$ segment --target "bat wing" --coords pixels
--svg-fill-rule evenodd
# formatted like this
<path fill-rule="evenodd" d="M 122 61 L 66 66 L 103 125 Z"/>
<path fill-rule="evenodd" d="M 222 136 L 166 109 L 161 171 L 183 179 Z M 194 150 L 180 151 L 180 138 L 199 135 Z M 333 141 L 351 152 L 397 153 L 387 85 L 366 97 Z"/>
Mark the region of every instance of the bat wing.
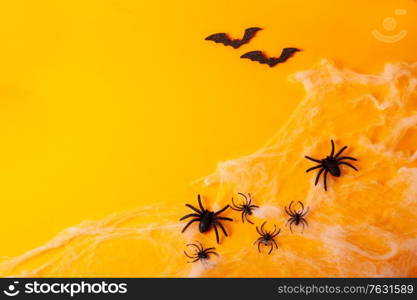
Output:
<path fill-rule="evenodd" d="M 281 63 L 287 61 L 291 56 L 292 58 L 293 54 L 301 50 L 297 48 L 284 48 L 279 58 L 277 58 L 277 63 Z"/>
<path fill-rule="evenodd" d="M 257 31 L 262 30 L 261 28 L 257 27 L 251 27 L 246 29 L 243 37 L 241 41 L 241 45 L 242 45 L 249 42 L 255 35 Z"/>
<path fill-rule="evenodd" d="M 262 51 L 250 51 L 252 52 L 248 52 L 242 55 L 241 58 L 244 58 L 249 59 L 252 61 L 256 61 L 262 64 L 268 64 L 268 59 L 264 54 Z"/>
<path fill-rule="evenodd" d="M 261 28 L 256 27 L 246 28 L 244 35 L 242 39 L 232 39 L 225 33 L 219 33 L 213 34 L 205 38 L 205 40 L 208 40 L 213 41 L 217 43 L 221 43 L 225 45 L 226 46 L 231 46 L 236 49 L 240 47 L 240 46 L 249 42 L 255 35 L 257 31 L 261 30 Z"/>
<path fill-rule="evenodd" d="M 271 67 L 273 67 L 279 63 L 282 63 L 289 59 L 295 52 L 301 51 L 300 49 L 296 48 L 284 48 L 279 58 L 272 57 L 270 58 L 265 55 L 262 51 L 253 51 L 246 53 L 240 57 L 249 59 L 253 61 L 256 61 L 262 64 L 266 64 L 270 66 Z"/>
<path fill-rule="evenodd" d="M 227 46 L 231 44 L 231 40 L 227 34 L 223 33 L 215 33 L 217 34 L 213 34 L 205 38 L 205 40 L 213 41 L 217 43 L 221 43 Z"/>

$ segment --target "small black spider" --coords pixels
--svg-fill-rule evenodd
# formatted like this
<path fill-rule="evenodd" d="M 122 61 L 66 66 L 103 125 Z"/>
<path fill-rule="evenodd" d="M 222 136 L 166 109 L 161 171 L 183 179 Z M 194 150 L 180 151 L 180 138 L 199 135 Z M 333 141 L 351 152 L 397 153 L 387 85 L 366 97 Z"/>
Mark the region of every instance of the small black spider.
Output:
<path fill-rule="evenodd" d="M 248 194 L 249 198 L 244 194 L 242 193 L 237 193 L 242 196 L 245 200 L 243 204 L 237 205 L 235 204 L 233 198 L 232 199 L 232 204 L 231 209 L 235 210 L 236 211 L 240 211 L 242 212 L 241 216 L 243 224 L 244 222 L 245 218 L 249 223 L 254 224 L 253 222 L 248 219 L 248 215 L 252 215 L 254 207 L 255 208 L 260 208 L 256 205 L 252 205 L 252 199 L 250 194 Z"/>
<path fill-rule="evenodd" d="M 256 229 L 260 236 L 254 243 L 254 244 L 258 243 L 258 251 L 261 252 L 260 249 L 261 244 L 265 245 L 266 247 L 269 243 L 270 247 L 271 245 L 268 255 L 273 251 L 274 245 L 278 250 L 278 246 L 276 243 L 274 239 L 280 232 L 280 228 L 276 233 L 276 225 L 274 225 L 274 229 L 273 232 L 265 231 L 264 232 L 264 228 L 263 228 L 266 223 L 265 221 L 261 226 L 260 231 L 257 226 Z"/>
<path fill-rule="evenodd" d="M 218 216 L 230 206 L 227 205 L 219 211 L 215 212 L 210 211 L 205 209 L 202 205 L 200 195 L 198 195 L 198 200 L 199 206 L 201 210 L 200 210 L 189 204 L 184 204 L 188 207 L 195 211 L 197 213 L 188 214 L 182 217 L 179 221 L 192 217 L 196 217 L 188 222 L 184 228 L 183 227 L 182 233 L 193 223 L 199 221 L 199 231 L 202 233 L 206 232 L 212 227 L 214 228 L 216 236 L 216 240 L 219 245 L 219 237 L 217 227 L 216 225 L 219 225 L 225 235 L 228 236 L 226 231 L 220 221 L 221 220 L 233 221 L 233 219 L 225 217 Z"/>
<path fill-rule="evenodd" d="M 192 254 L 194 255 L 189 255 L 185 250 L 184 253 L 188 258 L 194 259 L 192 261 L 188 261 L 188 263 L 192 263 L 196 262 L 200 260 L 203 262 L 208 259 L 209 259 L 210 254 L 212 254 L 218 256 L 218 253 L 214 251 L 215 249 L 214 247 L 208 248 L 204 248 L 202 244 L 198 241 L 195 242 L 198 244 L 187 244 L 188 247 L 193 247 L 197 250 Z"/>
<path fill-rule="evenodd" d="M 305 225 L 309 226 L 308 225 L 307 219 L 306 221 L 304 217 L 308 212 L 309 210 L 309 206 L 305 211 L 303 203 L 300 201 L 297 202 L 301 205 L 301 210 L 297 211 L 292 210 L 292 206 L 293 202 L 292 200 L 288 208 L 288 210 L 286 206 L 285 209 L 286 213 L 290 216 L 286 224 L 286 226 L 289 224 L 290 231 L 292 232 L 292 226 L 294 223 L 297 227 L 300 223 L 304 227 L 302 228 L 302 232 L 304 232 Z"/>
<path fill-rule="evenodd" d="M 348 146 L 344 146 L 334 157 L 334 152 L 335 148 L 333 140 L 331 140 L 332 149 L 331 150 L 331 154 L 325 158 L 320 160 L 312 158 L 308 156 L 304 157 L 314 162 L 318 163 L 320 164 L 309 169 L 305 171 L 308 172 L 318 168 L 321 170 L 319 171 L 315 181 L 316 186 L 324 170 L 324 190 L 327 191 L 327 174 L 329 173 L 336 177 L 340 177 L 341 173 L 339 165 L 346 165 L 352 168 L 357 171 L 359 170 L 347 162 L 341 160 L 351 160 L 356 161 L 358 160 L 352 157 L 346 156 L 339 157 L 342 153 Z"/>

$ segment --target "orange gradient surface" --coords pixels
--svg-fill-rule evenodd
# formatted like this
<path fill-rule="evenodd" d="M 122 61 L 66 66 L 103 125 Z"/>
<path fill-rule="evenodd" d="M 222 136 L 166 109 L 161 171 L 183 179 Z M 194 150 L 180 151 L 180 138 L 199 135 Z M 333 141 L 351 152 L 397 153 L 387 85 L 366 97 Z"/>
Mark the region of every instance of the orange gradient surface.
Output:
<path fill-rule="evenodd" d="M 76 1 L 69 3 L 51 1 L 15 1 L 3 5 L 0 18 L 1 54 L 0 87 L 1 181 L 0 196 L 3 202 L 0 218 L 0 276 L 216 276 L 416 276 L 417 222 L 415 167 L 416 135 L 414 127 L 415 100 L 417 25 L 417 3 L 411 0 L 393 1 L 298 1 L 267 1 L 255 7 L 251 1 Z M 252 244 L 257 237 L 254 225 L 241 224 L 237 212 L 226 212 L 236 221 L 226 226 L 231 235 L 215 246 L 214 232 L 200 235 L 194 226 L 182 235 L 180 217 L 188 212 L 183 203 L 196 204 L 196 194 L 201 193 L 208 208 L 217 209 L 230 202 L 237 192 L 250 192 L 261 208 L 253 218 L 258 226 L 265 220 L 283 229 L 277 241 L 281 248 L 269 256 L 258 252 Z M 331 137 L 339 146 L 350 145 L 348 154 L 359 158 L 359 173 L 343 168 L 344 177 L 329 180 L 330 191 L 324 194 L 321 185 L 314 187 L 314 174 L 303 173 L 311 164 L 302 157 L 307 154 L 318 158 L 328 153 Z M 285 226 L 286 216 L 282 209 L 292 200 L 302 201 L 311 208 L 305 233 L 291 234 Z M 250 25 L 263 28 L 251 42 L 237 50 L 203 40 L 208 34 L 225 31 L 238 38 Z M 188 264 L 183 254 L 185 244 L 196 239 L 215 247 L 220 256 L 208 265 Z M 285 63 L 271 68 L 238 57 L 247 51 L 262 50 L 272 56 L 279 55 L 283 47 L 297 47 L 303 50 Z M 384 42 L 374 36 L 375 30 L 389 37 L 406 29 L 407 35 L 395 43 Z M 397 9 L 405 10 L 406 14 L 396 14 Z"/>

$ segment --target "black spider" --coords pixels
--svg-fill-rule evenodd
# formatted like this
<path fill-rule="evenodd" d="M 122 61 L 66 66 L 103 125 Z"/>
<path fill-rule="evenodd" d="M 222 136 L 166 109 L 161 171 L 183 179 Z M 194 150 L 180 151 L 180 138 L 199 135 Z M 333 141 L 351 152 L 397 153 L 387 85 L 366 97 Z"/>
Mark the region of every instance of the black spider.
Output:
<path fill-rule="evenodd" d="M 300 223 L 304 227 L 302 228 L 302 232 L 304 232 L 305 225 L 309 226 L 307 220 L 305 220 L 304 216 L 308 213 L 309 209 L 309 207 L 305 210 L 302 202 L 298 201 L 301 207 L 301 210 L 297 211 L 292 210 L 292 206 L 293 202 L 292 200 L 288 208 L 288 210 L 286 206 L 285 209 L 286 213 L 290 216 L 286 224 L 286 227 L 289 223 L 289 227 L 292 233 L 292 226 L 294 223 L 297 227 Z"/>
<path fill-rule="evenodd" d="M 217 227 L 216 225 L 219 225 L 225 235 L 228 236 L 226 231 L 220 221 L 221 220 L 233 221 L 233 219 L 225 217 L 221 217 L 218 215 L 230 207 L 227 205 L 219 211 L 215 212 L 210 211 L 205 209 L 202 205 L 200 195 L 198 195 L 198 200 L 199 206 L 201 210 L 200 210 L 189 204 L 184 204 L 188 207 L 195 211 L 197 213 L 188 214 L 182 217 L 179 221 L 192 217 L 196 217 L 188 222 L 184 228 L 183 227 L 182 233 L 193 223 L 199 221 L 199 231 L 202 233 L 206 232 L 212 227 L 214 228 L 216 236 L 217 243 L 219 243 L 219 237 Z"/>
<path fill-rule="evenodd" d="M 243 224 L 244 222 L 245 218 L 249 223 L 254 224 L 253 222 L 248 219 L 248 215 L 252 215 L 253 209 L 256 208 L 260 208 L 256 205 L 252 205 L 252 199 L 250 194 L 248 194 L 249 198 L 244 194 L 242 193 L 237 193 L 242 196 L 245 200 L 243 204 L 237 205 L 235 204 L 233 198 L 232 199 L 232 204 L 231 209 L 235 210 L 236 211 L 240 211 L 242 212 L 241 216 Z"/>
<path fill-rule="evenodd" d="M 324 188 L 327 192 L 327 182 L 326 184 L 327 175 L 330 171 L 330 174 L 338 178 L 341 174 L 340 170 L 339 165 L 346 165 L 352 168 L 357 171 L 359 170 L 347 162 L 341 160 L 351 160 L 356 161 L 358 160 L 352 157 L 346 156 L 339 157 L 342 153 L 348 146 L 344 146 L 334 157 L 334 151 L 335 149 L 333 140 L 331 140 L 332 149 L 331 150 L 331 154 L 325 158 L 320 160 L 312 158 L 306 155 L 305 158 L 320 164 L 309 169 L 305 171 L 308 172 L 318 168 L 321 170 L 319 171 L 315 181 L 316 186 L 324 170 Z"/>
<path fill-rule="evenodd" d="M 188 261 L 188 263 L 192 263 L 196 262 L 200 260 L 203 262 L 208 259 L 209 259 L 210 254 L 212 254 L 218 256 L 218 253 L 214 251 L 215 249 L 214 247 L 208 248 L 204 248 L 202 244 L 198 241 L 195 242 L 198 244 L 187 244 L 188 247 L 193 247 L 197 250 L 192 254 L 194 255 L 189 255 L 185 250 L 184 253 L 188 258 L 194 259 L 192 261 Z"/>
<path fill-rule="evenodd" d="M 257 232 L 261 235 L 254 243 L 254 244 L 258 243 L 258 251 L 261 252 L 260 249 L 261 244 L 265 245 L 266 247 L 269 243 L 270 247 L 271 245 L 268 255 L 273 251 L 274 245 L 278 250 L 278 246 L 276 243 L 274 239 L 280 232 L 280 228 L 277 233 L 276 230 L 276 225 L 274 225 L 274 232 L 264 231 L 264 228 L 263 228 L 266 223 L 265 221 L 261 226 L 261 228 L 256 227 Z"/>

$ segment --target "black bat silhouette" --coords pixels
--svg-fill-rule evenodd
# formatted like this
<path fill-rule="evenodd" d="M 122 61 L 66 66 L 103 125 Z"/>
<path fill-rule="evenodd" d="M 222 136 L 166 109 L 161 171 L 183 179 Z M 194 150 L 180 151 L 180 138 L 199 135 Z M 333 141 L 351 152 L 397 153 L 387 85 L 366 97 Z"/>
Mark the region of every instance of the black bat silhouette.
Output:
<path fill-rule="evenodd" d="M 261 30 L 261 28 L 256 27 L 246 28 L 244 35 L 242 39 L 232 39 L 225 33 L 219 33 L 213 34 L 205 38 L 205 40 L 213 41 L 217 43 L 221 43 L 225 45 L 226 46 L 230 46 L 236 49 L 243 45 L 244 44 L 248 43 L 255 35 L 257 31 Z"/>
<path fill-rule="evenodd" d="M 250 59 L 250 60 L 259 62 L 261 64 L 266 64 L 270 66 L 271 67 L 273 67 L 278 64 L 286 61 L 296 52 L 301 51 L 300 49 L 296 48 L 284 48 L 281 54 L 278 58 L 274 57 L 268 57 L 261 51 L 254 51 L 248 52 L 242 55 L 241 58 L 245 58 Z"/>

